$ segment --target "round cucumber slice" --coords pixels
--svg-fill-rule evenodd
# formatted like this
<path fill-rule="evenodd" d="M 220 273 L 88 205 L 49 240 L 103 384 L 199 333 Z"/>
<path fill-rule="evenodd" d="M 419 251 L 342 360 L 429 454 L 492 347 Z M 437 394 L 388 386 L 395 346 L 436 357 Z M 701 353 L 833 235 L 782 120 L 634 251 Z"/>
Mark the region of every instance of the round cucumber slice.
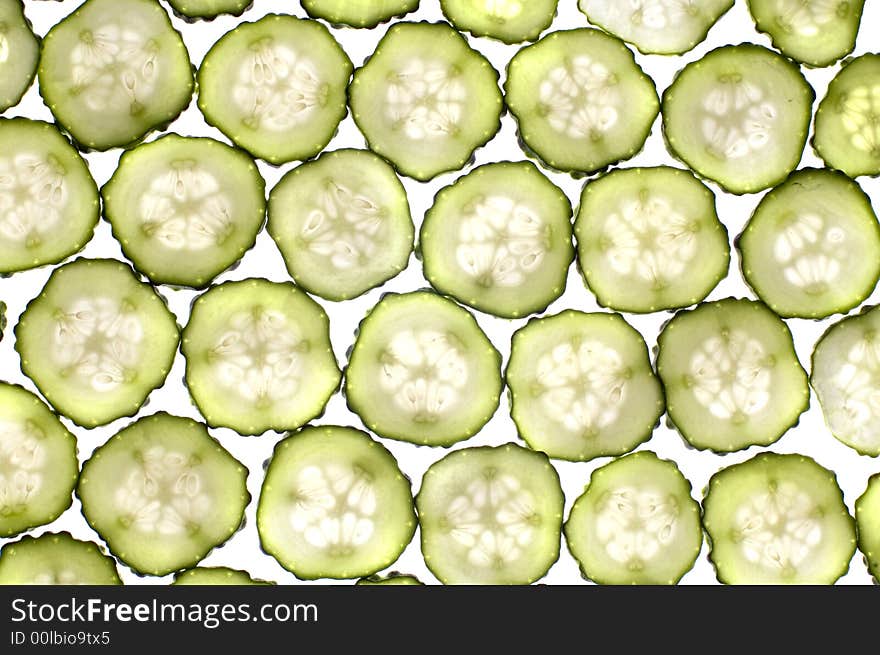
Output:
<path fill-rule="evenodd" d="M 154 0 L 88 0 L 66 18 L 51 29 L 44 39 L 39 68 L 39 87 L 44 100 L 58 121 L 82 148 L 105 150 L 134 143 L 150 132 L 171 123 L 190 103 L 194 89 L 193 70 L 186 47 L 180 35 L 172 26 L 167 12 Z"/>
<path fill-rule="evenodd" d="M 510 390 L 511 413 L 520 435 L 531 448 L 545 452 L 549 457 L 575 461 L 585 461 L 601 456 L 617 456 L 627 452 L 649 439 L 664 410 L 663 390 L 651 367 L 645 340 L 620 315 L 600 313 L 588 314 L 573 310 L 568 310 L 556 315 L 532 320 L 514 334 L 506 379 Z"/>
<path fill-rule="evenodd" d="M 441 173 L 463 168 L 477 148 L 488 142 L 499 130 L 503 102 L 498 83 L 499 76 L 485 57 L 469 47 L 465 38 L 445 23 L 397 23 L 390 28 L 364 66 L 355 72 L 349 95 L 353 117 L 372 151 L 386 158 L 403 174 L 421 181 L 427 181 Z"/>
<path fill-rule="evenodd" d="M 205 426 L 192 420 L 161 412 L 140 419 L 126 427 L 97 449 L 84 464 L 77 489 L 86 519 L 107 543 L 112 553 L 139 574 L 159 576 L 194 566 L 214 548 L 228 540 L 241 526 L 250 496 L 246 488 L 247 469 L 210 436 Z"/>
<path fill-rule="evenodd" d="M 54 413 L 35 395 L 19 386 L 0 382 L 0 537 L 9 537 L 29 529 L 52 522 L 71 505 L 73 489 L 79 474 L 76 439 L 64 426 Z"/>
<path fill-rule="evenodd" d="M 44 122 L 20 118 L 0 119 L 0 274 L 14 272 L 59 262 L 80 250 L 92 238 L 100 213 L 98 190 L 86 163 L 68 141 L 54 126 Z"/>
<path fill-rule="evenodd" d="M 23 0 L 0 0 L 0 112 L 18 104 L 34 80 L 40 56 L 40 43 L 24 13 Z"/>
<path fill-rule="evenodd" d="M 520 136 L 526 147 L 551 168 L 567 171 L 593 172 L 635 155 L 643 146 L 659 111 L 659 102 L 654 84 L 636 63 L 632 52 L 618 39 L 598 30 L 585 28 L 550 33 L 535 44 L 523 48 L 511 59 L 505 84 L 506 102 L 518 123 Z"/>
<path fill-rule="evenodd" d="M 0 585 L 121 585 L 115 560 L 105 554 L 99 546 L 93 543 L 74 539 L 68 532 L 56 533 L 46 533 L 38 537 L 26 536 L 15 542 L 7 543 L 0 551 Z"/>
<path fill-rule="evenodd" d="M 420 251 L 423 258 L 426 277 L 435 288 L 474 308 L 502 317 L 516 318 L 543 310 L 563 293 L 569 267 L 573 259 L 571 218 L 572 208 L 564 192 L 552 183 L 531 162 L 502 162 L 480 166 L 439 192 L 431 209 L 427 212 L 420 233 Z"/>
<path fill-rule="evenodd" d="M 868 197 L 856 183 L 841 173 L 820 169 L 803 169 L 794 173 L 782 184 L 763 197 L 738 240 L 744 277 L 756 294 L 775 312 L 784 317 L 823 318 L 836 313 L 844 313 L 860 304 L 871 294 L 880 276 L 880 225 Z"/>
<path fill-rule="evenodd" d="M 578 7 L 591 23 L 632 44 L 643 54 L 683 54 L 705 40 L 710 29 L 734 4 L 734 0 L 700 0 L 696 2 L 689 0 L 579 0 Z"/>
<path fill-rule="evenodd" d="M 454 302 L 428 290 L 404 294 L 387 294 L 369 313 L 360 326 L 346 372 L 345 393 L 349 406 L 364 422 L 369 429 L 383 437 L 432 446 L 448 446 L 473 436 L 487 423 L 498 407 L 502 385 L 501 356 L 483 332 L 472 315 Z"/>
<path fill-rule="evenodd" d="M 189 21 L 201 19 L 210 20 L 222 14 L 229 14 L 235 16 L 239 16 L 253 4 L 253 0 L 167 0 L 176 14 Z"/>
<path fill-rule="evenodd" d="M 400 470 L 392 454 L 366 434 L 356 429 L 336 426 L 307 427 L 279 443 L 268 466 L 257 513 L 257 523 L 263 549 L 301 579 L 335 578 L 339 579 L 356 578 L 372 574 L 393 564 L 413 538 L 417 522 L 410 483 Z"/>
<path fill-rule="evenodd" d="M 510 44 L 536 40 L 545 29 L 549 28 L 556 14 L 558 4 L 558 0 L 440 0 L 441 9 L 449 21 L 459 30 L 468 32 L 478 37 L 489 37 Z"/>
<path fill-rule="evenodd" d="M 395 17 L 401 17 L 417 9 L 419 5 L 419 0 L 301 0 L 301 4 L 310 17 L 323 19 L 334 25 L 345 25 L 357 28 L 371 28 L 390 20 Z"/>
<path fill-rule="evenodd" d="M 816 112 L 813 143 L 818 154 L 828 166 L 840 170 L 852 178 L 863 175 L 874 176 L 880 175 L 880 54 L 866 54 L 845 63 L 829 85 L 827 93 L 820 103 Z"/>
<path fill-rule="evenodd" d="M 241 258 L 254 244 L 265 217 L 265 183 L 254 162 L 247 154 L 212 139 L 184 137 L 170 134 L 123 154 L 119 166 L 108 183 L 103 187 L 104 213 L 127 258 L 153 282 L 201 288 Z"/>
<path fill-rule="evenodd" d="M 857 500 L 855 506 L 855 514 L 858 530 L 858 547 L 863 554 L 868 568 L 876 581 L 880 582 L 880 474 L 876 474 L 870 478 L 865 492 Z"/>
<path fill-rule="evenodd" d="M 702 301 L 728 273 L 730 252 L 727 232 L 716 213 L 714 194 L 688 171 L 664 167 L 618 169 L 589 182 L 584 187 L 574 228 L 578 249 L 578 262 L 586 283 L 602 306 L 621 311 L 644 313 L 685 307 Z"/>
<path fill-rule="evenodd" d="M 768 49 L 752 44 L 722 46 L 684 67 L 664 93 L 662 104 L 664 134 L 670 151 L 697 173 L 716 182 L 724 189 L 735 194 L 754 193 L 781 183 L 800 162 L 806 141 L 814 92 L 796 64 Z"/>
<path fill-rule="evenodd" d="M 406 267 L 414 246 L 414 228 L 406 192 L 391 166 L 381 158 L 367 151 L 349 149 L 327 153 L 292 170 L 283 177 L 270 194 L 268 230 L 282 254 L 288 271 L 298 285 L 311 293 L 333 301 L 341 301 L 356 297 L 394 277 Z"/>
<path fill-rule="evenodd" d="M 393 572 L 385 576 L 374 575 L 363 578 L 357 581 L 356 585 L 361 586 L 368 586 L 387 585 L 391 586 L 406 585 L 424 585 L 415 576 Z"/>
<path fill-rule="evenodd" d="M 346 114 L 346 90 L 353 67 L 348 57 L 327 29 L 317 22 L 273 13 L 253 23 L 242 23 L 215 43 L 206 55 L 198 73 L 199 94 L 198 105 L 208 123 L 215 126 L 236 144 L 257 157 L 276 165 L 295 160 L 305 160 L 321 152 L 334 135 L 340 122 Z"/>
<path fill-rule="evenodd" d="M 723 469 L 711 477 L 703 503 L 705 528 L 711 545 L 710 557 L 720 581 L 729 584 L 831 584 L 847 572 L 856 547 L 856 535 L 854 522 L 846 507 L 834 474 L 806 456 L 795 454 L 762 453 L 744 462 Z"/>
<path fill-rule="evenodd" d="M 176 574 L 172 585 L 177 586 L 183 585 L 216 586 L 243 586 L 254 585 L 258 586 L 271 585 L 275 583 L 261 580 L 255 580 L 248 572 L 226 567 L 196 567 Z"/>
<path fill-rule="evenodd" d="M 585 577 L 598 583 L 615 585 L 644 584 L 650 585 L 675 584 L 693 567 L 702 547 L 702 531 L 699 504 L 691 497 L 691 486 L 674 462 L 660 459 L 652 451 L 641 451 L 623 457 L 601 467 L 594 472 L 583 494 L 575 502 L 563 529 L 569 549 L 578 562 Z"/>
<path fill-rule="evenodd" d="M 842 2 L 823 0 L 748 0 L 748 7 L 759 31 L 769 35 L 775 47 L 788 57 L 812 67 L 827 67 L 853 51 L 865 0 L 846 0 Z"/>
<path fill-rule="evenodd" d="M 115 260 L 103 259 L 78 259 L 53 271 L 41 294 L 30 302 L 15 328 L 16 340 L 15 347 L 21 358 L 22 371 L 35 383 L 43 395 L 57 411 L 83 427 L 92 428 L 136 413 L 152 390 L 162 385 L 171 367 L 179 341 L 179 330 L 174 316 L 168 309 L 162 297 L 135 276 L 131 268 Z"/>
<path fill-rule="evenodd" d="M 694 309 L 680 312 L 665 325 L 658 339 L 657 370 L 665 389 L 669 418 L 688 443 L 698 449 L 708 449 L 718 452 L 730 452 L 756 445 L 766 446 L 778 440 L 789 428 L 794 426 L 809 404 L 808 378 L 796 355 L 791 333 L 783 321 L 761 302 L 730 298 L 701 304 Z"/>
<path fill-rule="evenodd" d="M 341 374 L 331 347 L 328 318 L 322 308 L 306 294 L 290 283 L 274 283 L 258 278 L 216 285 L 198 298 L 193 305 L 189 322 L 183 331 L 182 352 L 186 360 L 186 381 L 195 403 L 211 427 L 227 427 L 246 435 L 258 435 L 270 430 L 294 430 L 322 413 L 326 403 L 339 386 Z"/>
<path fill-rule="evenodd" d="M 544 576 L 559 556 L 564 498 L 557 473 L 544 454 L 531 451 L 511 443 L 496 447 L 465 448 L 451 453 L 432 465 L 425 473 L 416 503 L 420 519 L 422 551 L 428 568 L 444 584 L 518 585 L 529 584 Z"/>

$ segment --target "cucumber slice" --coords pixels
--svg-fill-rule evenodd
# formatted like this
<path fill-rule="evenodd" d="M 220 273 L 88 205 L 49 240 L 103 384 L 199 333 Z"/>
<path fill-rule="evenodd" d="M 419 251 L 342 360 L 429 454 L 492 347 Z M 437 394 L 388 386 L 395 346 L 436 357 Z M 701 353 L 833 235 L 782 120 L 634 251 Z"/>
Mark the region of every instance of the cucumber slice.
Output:
<path fill-rule="evenodd" d="M 716 182 L 724 189 L 735 194 L 754 193 L 781 183 L 800 161 L 804 150 L 815 93 L 794 63 L 770 50 L 751 43 L 720 47 L 684 67 L 664 93 L 662 107 L 664 133 L 671 152 L 697 173 Z"/>
<path fill-rule="evenodd" d="M 545 455 L 510 443 L 497 447 L 466 448 L 452 452 L 430 466 L 425 474 L 416 501 L 420 519 L 422 551 L 428 568 L 443 584 L 497 584 L 516 585 L 529 584 L 544 576 L 559 556 L 564 498 L 557 473 Z"/>
<path fill-rule="evenodd" d="M 360 416 L 370 430 L 384 437 L 422 445 L 448 446 L 473 436 L 486 424 L 498 407 L 502 385 L 501 372 L 501 356 L 480 328 L 473 316 L 454 302 L 429 291 L 385 295 L 361 323 L 346 372 L 345 393 L 350 409 Z"/>
<path fill-rule="evenodd" d="M 852 178 L 863 175 L 874 176 L 880 175 L 880 54 L 866 54 L 845 63 L 829 85 L 827 93 L 820 103 L 816 112 L 813 143 L 816 151 L 828 166 L 840 170 Z"/>
<path fill-rule="evenodd" d="M 372 574 L 393 564 L 413 538 L 417 522 L 410 483 L 400 470 L 392 454 L 366 434 L 356 429 L 336 426 L 307 427 L 279 443 L 268 466 L 257 513 L 257 524 L 263 549 L 301 579 L 336 578 L 354 578 Z"/>
<path fill-rule="evenodd" d="M 510 62 L 505 87 L 507 105 L 518 122 L 520 136 L 526 147 L 552 168 L 567 171 L 593 172 L 635 155 L 643 146 L 659 111 L 659 101 L 654 83 L 637 64 L 632 53 L 621 41 L 598 30 L 585 28 L 553 32 L 536 43 L 520 50 Z"/>
<path fill-rule="evenodd" d="M 0 342 L 2 340 L 7 323 L 6 314 L 7 307 L 4 302 L 0 301 Z"/>
<path fill-rule="evenodd" d="M 322 413 L 326 403 L 339 386 L 341 374 L 331 347 L 328 317 L 319 305 L 291 283 L 275 283 L 260 279 L 249 279 L 215 286 L 194 301 L 189 322 L 183 331 L 182 352 L 186 360 L 186 381 L 195 403 L 211 427 L 228 427 L 241 434 L 256 435 L 272 430 L 296 429 Z"/>
<path fill-rule="evenodd" d="M 6 544 L 0 551 L 0 585 L 121 585 L 115 560 L 105 554 L 99 546 L 93 543 L 74 539 L 68 532 L 56 533 L 46 533 L 38 537 L 26 536 L 15 542 Z"/>
<path fill-rule="evenodd" d="M 419 5 L 419 0 L 301 0 L 301 4 L 310 17 L 323 19 L 335 25 L 345 25 L 357 28 L 372 28 L 395 17 L 401 17 L 417 9 Z"/>
<path fill-rule="evenodd" d="M 270 193 L 268 230 L 282 254 L 288 271 L 298 285 L 312 293 L 333 301 L 342 301 L 358 296 L 394 277 L 406 267 L 414 246 L 414 228 L 406 192 L 391 166 L 375 154 L 360 150 L 339 150 L 321 155 L 318 159 L 299 166 L 285 175 Z"/>
<path fill-rule="evenodd" d="M 414 576 L 406 574 L 402 574 L 397 572 L 393 572 L 385 576 L 374 575 L 363 578 L 357 581 L 356 585 L 360 586 L 395 585 L 424 585 Z"/>
<path fill-rule="evenodd" d="M 569 549 L 579 563 L 584 576 L 600 584 L 622 585 L 633 584 L 675 584 L 693 567 L 702 547 L 702 531 L 699 504 L 691 497 L 691 486 L 674 462 L 660 459 L 652 451 L 641 451 L 623 457 L 601 467 L 594 472 L 583 494 L 575 502 L 563 529 Z"/>
<path fill-rule="evenodd" d="M 420 233 L 420 251 L 424 261 L 425 276 L 435 288 L 467 305 L 501 317 L 516 318 L 543 310 L 564 292 L 569 267 L 574 257 L 571 224 L 572 208 L 564 192 L 552 183 L 531 162 L 500 162 L 478 167 L 438 193 L 432 208 L 427 212 Z"/>
<path fill-rule="evenodd" d="M 854 522 L 846 507 L 834 474 L 806 456 L 795 454 L 762 453 L 744 462 L 723 469 L 711 477 L 703 503 L 705 528 L 711 545 L 710 556 L 720 582 L 730 584 L 831 584 L 847 572 L 856 547 L 856 535 Z"/>
<path fill-rule="evenodd" d="M 702 301 L 728 273 L 730 252 L 727 232 L 716 213 L 714 193 L 688 171 L 662 166 L 653 168 L 618 169 L 589 182 L 584 187 L 574 229 L 577 241 L 579 266 L 586 283 L 602 306 L 621 311 L 644 313 L 685 307 Z"/>
<path fill-rule="evenodd" d="M 619 0 L 579 0 L 578 7 L 591 23 L 632 44 L 643 54 L 684 54 L 706 39 L 708 32 L 714 25 L 734 4 L 733 0 L 631 0 L 626 2 Z"/>
<path fill-rule="evenodd" d="M 748 7 L 759 31 L 769 34 L 775 48 L 789 57 L 808 66 L 821 67 L 830 65 L 853 51 L 865 0 L 748 0 Z"/>
<path fill-rule="evenodd" d="M 489 141 L 499 130 L 503 102 L 498 83 L 499 76 L 485 57 L 469 47 L 464 37 L 444 23 L 397 23 L 390 28 L 364 66 L 355 72 L 349 96 L 354 119 L 372 151 L 388 159 L 402 174 L 426 182 L 441 173 L 463 168 L 476 149 Z"/>
<path fill-rule="evenodd" d="M 105 150 L 134 143 L 150 132 L 168 125 L 189 105 L 194 91 L 193 70 L 186 47 L 179 33 L 172 27 L 168 14 L 155 0 L 88 0 L 66 18 L 51 29 L 44 39 L 39 68 L 39 87 L 44 100 L 60 124 L 83 148 Z"/>
<path fill-rule="evenodd" d="M 549 28 L 556 14 L 558 0 L 440 0 L 441 9 L 449 21 L 460 31 L 466 31 L 478 37 L 489 37 L 510 44 L 536 40 L 544 30 Z"/>
<path fill-rule="evenodd" d="M 176 14 L 189 21 L 201 19 L 211 20 L 222 14 L 229 14 L 235 16 L 239 16 L 253 4 L 253 0 L 167 0 Z"/>
<path fill-rule="evenodd" d="M 226 567 L 197 567 L 176 574 L 172 585 L 177 586 L 181 585 L 220 586 L 271 585 L 275 583 L 259 580 L 255 580 L 248 572 Z"/>
<path fill-rule="evenodd" d="M 138 573 L 158 576 L 194 566 L 214 548 L 225 542 L 241 527 L 245 508 L 251 498 L 246 487 L 247 469 L 210 436 L 205 426 L 192 420 L 161 412 L 140 419 L 126 427 L 97 449 L 84 464 L 77 490 L 86 519 L 107 543 L 112 553 Z"/>
<path fill-rule="evenodd" d="M 809 389 L 807 377 L 796 355 L 791 333 L 783 321 L 761 302 L 729 298 L 699 305 L 693 310 L 681 311 L 665 325 L 658 339 L 657 370 L 665 388 L 669 418 L 688 443 L 698 449 L 709 449 L 716 452 L 730 452 L 756 445 L 766 446 L 778 440 L 789 428 L 794 426 L 809 404 Z"/>
<path fill-rule="evenodd" d="M 22 0 L 0 0 L 0 112 L 18 104 L 34 80 L 39 60 L 40 43 L 24 13 L 24 6 Z"/>
<path fill-rule="evenodd" d="M 868 568 L 875 580 L 880 582 L 880 474 L 875 474 L 869 480 L 865 492 L 855 502 L 855 514 L 858 530 L 858 547 L 863 554 Z"/>
<path fill-rule="evenodd" d="M 183 137 L 170 134 L 123 154 L 117 169 L 108 183 L 103 187 L 104 213 L 127 258 L 153 282 L 201 288 L 241 258 L 254 244 L 265 217 L 265 183 L 251 158 L 244 153 L 212 139 Z"/>
<path fill-rule="evenodd" d="M 152 390 L 162 385 L 171 367 L 179 341 L 179 330 L 174 316 L 167 308 L 162 297 L 135 276 L 131 268 L 115 260 L 103 259 L 78 259 L 53 271 L 41 294 L 30 302 L 15 328 L 16 340 L 15 347 L 21 358 L 21 370 L 36 384 L 42 394 L 57 411 L 83 427 L 92 428 L 136 413 Z"/>
<path fill-rule="evenodd" d="M 0 274 L 14 272 L 59 262 L 80 250 L 92 238 L 100 213 L 98 190 L 85 161 L 52 124 L 22 118 L 0 119 Z"/>
<path fill-rule="evenodd" d="M 663 390 L 651 367 L 645 340 L 620 315 L 600 313 L 588 314 L 573 310 L 567 310 L 557 315 L 533 320 L 514 334 L 506 379 L 510 390 L 511 414 L 521 436 L 531 448 L 545 452 L 549 457 L 575 461 L 585 461 L 601 456 L 616 456 L 627 452 L 649 439 L 664 410 Z"/>
<path fill-rule="evenodd" d="M 782 317 L 823 318 L 836 313 L 844 313 L 860 304 L 871 294 L 880 276 L 880 225 L 868 197 L 856 183 L 841 173 L 820 169 L 803 169 L 794 173 L 782 184 L 763 197 L 737 242 L 745 279 L 761 300 Z"/>
<path fill-rule="evenodd" d="M 277 165 L 294 160 L 305 160 L 321 152 L 334 135 L 340 122 L 346 114 L 346 90 L 353 67 L 348 57 L 327 29 L 318 22 L 273 14 L 252 23 L 242 23 L 215 43 L 206 55 L 198 73 L 199 94 L 198 105 L 208 123 L 216 127 L 235 143 L 255 156 Z"/>

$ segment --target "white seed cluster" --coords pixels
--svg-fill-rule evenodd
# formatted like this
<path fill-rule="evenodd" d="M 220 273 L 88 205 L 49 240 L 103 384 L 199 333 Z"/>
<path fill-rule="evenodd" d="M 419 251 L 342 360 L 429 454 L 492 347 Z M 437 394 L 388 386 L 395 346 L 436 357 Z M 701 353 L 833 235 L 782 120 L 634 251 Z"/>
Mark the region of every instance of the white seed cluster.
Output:
<path fill-rule="evenodd" d="M 778 116 L 778 110 L 772 102 L 764 100 L 765 93 L 761 87 L 743 79 L 738 73 L 719 76 L 718 84 L 706 94 L 702 104 L 702 116 L 699 121 L 703 135 L 710 150 L 720 157 L 728 159 L 741 159 L 751 156 L 767 147 L 771 142 Z"/>
<path fill-rule="evenodd" d="M 525 4 L 525 0 L 474 0 L 473 4 L 477 5 L 478 11 L 496 20 L 505 21 L 514 19 L 522 13 Z"/>
<path fill-rule="evenodd" d="M 832 431 L 849 442 L 866 448 L 875 449 L 880 445 L 880 379 L 880 342 L 875 338 L 862 337 L 850 347 L 845 360 L 838 363 L 839 367 L 830 377 L 830 402 L 826 401 L 825 412 Z"/>
<path fill-rule="evenodd" d="M 449 64 L 441 60 L 431 60 L 415 57 L 405 61 L 398 70 L 389 73 L 385 102 L 388 119 L 396 126 L 401 127 L 407 138 L 414 140 L 446 138 L 455 134 L 460 123 L 466 119 L 465 106 L 468 94 L 466 86 L 457 73 Z"/>
<path fill-rule="evenodd" d="M 560 66 L 553 68 L 539 86 L 538 98 L 547 121 L 554 130 L 575 139 L 600 138 L 618 123 L 622 99 L 614 76 L 605 65 L 585 54 L 578 54 Z"/>
<path fill-rule="evenodd" d="M 69 569 L 63 569 L 53 572 L 48 572 L 44 571 L 37 574 L 32 578 L 30 584 L 49 586 L 65 585 L 65 586 L 89 584 L 89 582 L 80 577 L 76 571 Z"/>
<path fill-rule="evenodd" d="M 822 30 L 827 28 L 837 17 L 838 8 L 841 4 L 840 0 L 777 0 L 775 15 L 775 21 L 787 32 L 791 32 L 803 37 L 809 38 L 818 36 Z"/>
<path fill-rule="evenodd" d="M 647 563 L 664 556 L 664 549 L 674 542 L 680 510 L 677 499 L 673 496 L 654 489 L 638 487 L 621 487 L 605 494 L 596 507 L 595 534 L 610 558 L 634 571 L 641 570 Z"/>
<path fill-rule="evenodd" d="M 848 92 L 843 104 L 842 124 L 849 134 L 852 145 L 858 150 L 880 156 L 880 83 L 872 86 L 860 86 Z"/>
<path fill-rule="evenodd" d="M 52 155 L 23 152 L 15 155 L 0 158 L 0 238 L 22 245 L 39 243 L 48 233 L 58 227 L 67 204 L 69 196 L 65 170 Z"/>
<path fill-rule="evenodd" d="M 5 33 L 5 29 L 0 25 L 0 64 L 6 63 L 9 59 L 10 51 L 9 40 Z"/>
<path fill-rule="evenodd" d="M 40 491 L 46 471 L 45 466 L 47 458 L 46 450 L 40 443 L 39 434 L 34 432 L 39 428 L 22 421 L 0 421 L 0 516 L 17 513 L 25 509 L 31 498 Z"/>
<path fill-rule="evenodd" d="M 819 214 L 812 212 L 806 212 L 799 215 L 782 230 L 778 234 L 773 245 L 773 251 L 776 261 L 780 264 L 786 281 L 808 293 L 822 293 L 839 278 L 843 264 L 850 256 L 851 247 L 844 230 Z"/>

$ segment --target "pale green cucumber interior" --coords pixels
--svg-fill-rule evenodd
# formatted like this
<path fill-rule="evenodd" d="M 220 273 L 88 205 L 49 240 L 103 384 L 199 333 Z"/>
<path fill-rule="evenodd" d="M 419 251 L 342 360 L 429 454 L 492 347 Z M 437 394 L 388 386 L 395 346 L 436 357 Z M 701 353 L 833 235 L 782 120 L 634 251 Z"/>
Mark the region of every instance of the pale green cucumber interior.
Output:
<path fill-rule="evenodd" d="M 115 560 L 107 556 L 95 543 L 74 539 L 69 533 L 46 533 L 38 537 L 26 536 L 15 542 L 7 543 L 0 551 L 0 585 L 121 585 Z"/>
<path fill-rule="evenodd" d="M 185 585 L 218 586 L 270 585 L 274 583 L 254 579 L 248 572 L 227 567 L 197 567 L 178 573 L 175 577 L 172 584 L 176 586 Z"/>

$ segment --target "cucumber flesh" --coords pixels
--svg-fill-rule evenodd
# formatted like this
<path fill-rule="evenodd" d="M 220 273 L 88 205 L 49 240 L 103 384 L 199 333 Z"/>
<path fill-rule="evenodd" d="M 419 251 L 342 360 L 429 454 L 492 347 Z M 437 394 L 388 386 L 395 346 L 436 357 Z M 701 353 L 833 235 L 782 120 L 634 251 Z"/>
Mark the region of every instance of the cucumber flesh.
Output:
<path fill-rule="evenodd" d="M 392 564 L 413 538 L 417 522 L 409 479 L 404 476 L 390 452 L 363 432 L 352 428 L 333 426 L 308 427 L 279 443 L 268 466 L 257 513 L 257 523 L 263 549 L 301 579 L 335 578 L 344 579 L 370 575 Z"/>
<path fill-rule="evenodd" d="M 744 275 L 749 285 L 770 308 L 783 317 L 823 318 L 836 313 L 845 313 L 862 302 L 871 294 L 880 276 L 880 225 L 868 197 L 856 183 L 841 173 L 820 169 L 803 169 L 794 173 L 782 184 L 763 197 L 738 241 Z"/>
<path fill-rule="evenodd" d="M 172 585 L 203 585 L 219 586 L 271 585 L 275 583 L 254 579 L 248 572 L 224 567 L 196 567 L 176 574 Z"/>
<path fill-rule="evenodd" d="M 495 38 L 505 43 L 510 44 L 536 40 L 545 29 L 549 28 L 556 14 L 558 0 L 441 0 L 440 5 L 445 16 L 459 30 L 469 32 L 475 36 Z"/>
<path fill-rule="evenodd" d="M 470 313 L 450 300 L 428 291 L 386 295 L 371 311 L 361 324 L 346 373 L 345 392 L 349 407 L 358 414 L 370 430 L 384 437 L 423 445 L 448 446 L 473 436 L 487 423 L 498 407 L 502 382 L 500 369 L 501 357 Z"/>
<path fill-rule="evenodd" d="M 171 367 L 179 340 L 179 330 L 174 316 L 153 288 L 140 281 L 129 267 L 115 260 L 103 259 L 78 259 L 54 270 L 40 295 L 29 303 L 15 328 L 16 340 L 15 347 L 21 358 L 22 369 L 56 410 L 79 425 L 92 428 L 135 413 L 142 406 L 150 392 L 163 383 Z"/>
<path fill-rule="evenodd" d="M 417 9 L 419 5 L 419 0 L 301 0 L 301 4 L 310 17 L 323 19 L 334 25 L 345 25 L 357 28 L 372 28 L 395 17 L 400 17 Z"/>
<path fill-rule="evenodd" d="M 579 563 L 585 577 L 598 583 L 616 585 L 641 584 L 675 584 L 693 567 L 702 547 L 702 531 L 699 504 L 691 497 L 691 487 L 674 462 L 660 459 L 651 451 L 641 451 L 623 457 L 601 467 L 594 472 L 585 491 L 575 502 L 564 527 L 565 536 L 570 550 Z"/>
<path fill-rule="evenodd" d="M 387 585 L 391 586 L 402 585 L 424 585 L 415 576 L 396 572 L 392 572 L 386 576 L 374 575 L 359 579 L 356 585 L 365 586 Z"/>
<path fill-rule="evenodd" d="M 416 501 L 420 519 L 422 551 L 428 568 L 443 584 L 529 584 L 543 577 L 559 556 L 564 498 L 557 473 L 545 455 L 511 444 L 496 447 L 465 448 L 451 453 L 432 465 L 425 474 Z"/>
<path fill-rule="evenodd" d="M 855 524 L 846 507 L 834 474 L 804 455 L 764 453 L 723 469 L 711 478 L 703 503 L 704 523 L 711 545 L 710 557 L 720 581 L 727 584 L 831 584 L 847 572 L 856 547 Z"/>
<path fill-rule="evenodd" d="M 259 278 L 220 284 L 203 294 L 194 303 L 189 322 L 183 331 L 182 352 L 186 360 L 186 381 L 195 403 L 211 427 L 228 427 L 241 434 L 256 435 L 271 430 L 295 430 L 321 413 L 330 397 L 338 388 L 341 376 L 330 342 L 328 318 L 322 308 L 306 294 L 290 283 L 274 283 Z"/>
<path fill-rule="evenodd" d="M 183 137 L 170 134 L 125 153 L 111 180 L 103 187 L 104 213 L 127 258 L 153 282 L 203 288 L 216 276 L 233 264 L 254 244 L 265 217 L 265 183 L 251 158 L 244 153 L 212 139 Z"/>
<path fill-rule="evenodd" d="M 657 370 L 665 389 L 669 419 L 694 448 L 725 452 L 736 451 L 752 445 L 766 446 L 776 441 L 795 423 L 810 403 L 807 376 L 797 358 L 789 328 L 762 303 L 741 299 L 725 299 L 701 304 L 696 309 L 680 312 L 666 324 L 658 338 Z"/>
<path fill-rule="evenodd" d="M 0 113 L 19 103 L 33 81 L 36 73 L 39 60 L 40 43 L 24 14 L 22 0 L 0 0 Z"/>
<path fill-rule="evenodd" d="M 270 194 L 268 230 L 281 252 L 288 270 L 297 284 L 309 292 L 330 300 L 339 301 L 356 297 L 394 277 L 406 267 L 414 245 L 414 228 L 406 192 L 391 166 L 377 155 L 361 150 L 340 150 L 321 155 L 318 159 L 299 166 L 283 177 Z"/>
<path fill-rule="evenodd" d="M 511 399 L 511 413 L 520 435 L 531 448 L 545 452 L 549 457 L 583 462 L 601 456 L 616 456 L 628 452 L 649 438 L 664 409 L 662 388 L 652 369 L 644 339 L 617 314 L 586 314 L 572 309 L 560 314 L 533 320 L 514 334 L 506 377 Z"/>
<path fill-rule="evenodd" d="M 97 449 L 84 465 L 77 490 L 86 519 L 107 543 L 112 553 L 138 573 L 158 576 L 194 566 L 212 549 L 229 539 L 241 526 L 245 508 L 251 498 L 246 487 L 247 469 L 210 436 L 205 426 L 190 419 L 173 416 L 162 412 L 142 418 L 126 427 Z"/>
<path fill-rule="evenodd" d="M 212 19 L 223 14 L 228 14 L 236 16 L 240 15 L 253 4 L 253 0 L 167 0 L 175 13 L 188 20 L 201 19 Z"/>
<path fill-rule="evenodd" d="M 503 162 L 480 166 L 439 192 L 423 223 L 420 235 L 420 251 L 423 258 L 426 277 L 435 288 L 467 305 L 498 316 L 515 318 L 543 310 L 563 293 L 573 254 L 571 227 L 571 206 L 565 194 L 529 162 Z"/>
<path fill-rule="evenodd" d="M 669 167 L 618 169 L 585 184 L 574 228 L 578 249 L 578 261 L 586 283 L 601 305 L 620 311 L 643 313 L 685 307 L 703 300 L 728 273 L 730 250 L 726 229 L 717 216 L 714 194 L 689 172 Z"/>
<path fill-rule="evenodd" d="M 507 104 L 518 122 L 520 136 L 525 145 L 550 167 L 564 171 L 593 172 L 635 155 L 645 143 L 659 110 L 659 102 L 654 84 L 638 66 L 631 51 L 619 40 L 598 30 L 585 28 L 553 32 L 536 43 L 520 50 L 510 62 L 505 87 Z"/>
<path fill-rule="evenodd" d="M 0 551 L 0 585 L 121 585 L 115 560 L 105 554 L 99 546 L 91 542 L 77 540 L 67 533 L 46 533 L 38 537 L 26 536 L 15 542 L 7 543 Z"/>
<path fill-rule="evenodd" d="M 880 474 L 876 474 L 869 479 L 866 490 L 857 500 L 855 506 L 855 514 L 858 530 L 858 547 L 863 554 L 868 568 L 876 581 L 880 582 Z"/>

